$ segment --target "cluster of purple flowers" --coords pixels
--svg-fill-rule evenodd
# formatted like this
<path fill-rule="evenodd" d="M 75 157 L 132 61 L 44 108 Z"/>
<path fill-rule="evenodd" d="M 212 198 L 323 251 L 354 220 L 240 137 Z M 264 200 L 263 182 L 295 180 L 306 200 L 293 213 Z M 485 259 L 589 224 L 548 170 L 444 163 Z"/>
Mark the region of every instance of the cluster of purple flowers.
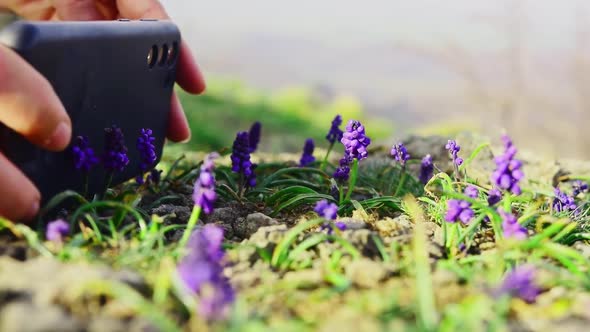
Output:
<path fill-rule="evenodd" d="M 335 171 L 333 175 L 334 179 L 340 182 L 345 182 L 349 179 L 350 173 L 350 165 L 352 161 L 352 159 L 345 153 L 344 157 L 340 159 L 339 164 L 339 166 Z"/>
<path fill-rule="evenodd" d="M 428 154 L 422 159 L 420 169 L 419 180 L 424 184 L 428 183 L 428 181 L 432 178 L 434 170 L 434 167 L 433 160 L 430 154 Z"/>
<path fill-rule="evenodd" d="M 530 265 L 522 265 L 515 268 L 506 274 L 500 288 L 495 291 L 497 296 L 507 295 L 519 298 L 528 303 L 533 303 L 541 292 L 541 289 L 535 283 L 535 277 L 536 271 L 534 267 Z"/>
<path fill-rule="evenodd" d="M 569 196 L 564 192 L 562 192 L 557 186 L 554 190 L 555 197 L 552 203 L 552 207 L 555 212 L 561 212 L 574 211 L 578 208 L 575 202 L 574 196 Z"/>
<path fill-rule="evenodd" d="M 306 166 L 312 163 L 316 160 L 313 154 L 315 146 L 314 145 L 314 140 L 310 138 L 305 141 L 305 142 L 302 155 L 300 159 L 300 161 L 299 165 L 302 167 Z"/>
<path fill-rule="evenodd" d="M 46 230 L 46 239 L 53 242 L 59 243 L 63 242 L 63 240 L 70 232 L 70 228 L 68 223 L 62 219 L 59 219 L 48 223 Z"/>
<path fill-rule="evenodd" d="M 461 148 L 460 147 L 455 140 L 448 140 L 447 144 L 445 145 L 445 149 L 448 150 L 451 156 L 453 163 L 457 166 L 458 166 L 462 165 L 463 161 L 463 159 L 458 156 L 458 152 L 459 152 Z"/>
<path fill-rule="evenodd" d="M 516 217 L 512 214 L 501 209 L 498 209 L 498 211 L 501 216 L 503 220 L 502 225 L 503 232 L 505 237 L 520 240 L 527 238 L 528 233 L 526 228 L 519 224 Z"/>
<path fill-rule="evenodd" d="M 242 175 L 244 179 L 244 184 L 248 187 L 256 187 L 256 176 L 254 172 L 255 165 L 250 161 L 250 153 L 249 132 L 239 132 L 236 136 L 233 145 L 231 157 L 232 165 L 232 172 L 238 173 Z"/>
<path fill-rule="evenodd" d="M 96 165 L 100 162 L 99 158 L 96 156 L 94 150 L 89 146 L 88 137 L 84 136 L 78 136 L 75 141 L 72 148 L 75 169 L 87 172 Z"/>
<path fill-rule="evenodd" d="M 333 176 L 337 181 L 343 182 L 349 179 L 350 167 L 354 159 L 361 160 L 366 158 L 368 154 L 367 149 L 371 142 L 371 139 L 366 135 L 364 126 L 358 121 L 354 120 L 350 120 L 346 127 L 346 131 L 343 133 L 341 141 L 345 148 L 345 152 L 343 158 L 339 161 L 339 166 L 336 170 Z"/>
<path fill-rule="evenodd" d="M 199 314 L 209 320 L 218 320 L 226 317 L 229 309 L 235 298 L 235 293 L 228 279 L 223 272 L 224 264 L 223 266 L 224 253 L 222 249 L 223 236 L 223 229 L 215 225 L 209 224 L 193 232 L 187 245 L 188 253 L 181 261 L 177 268 L 178 275 L 188 289 L 199 297 Z"/>
<path fill-rule="evenodd" d="M 575 180 L 572 186 L 573 191 L 571 196 L 576 197 L 581 194 L 584 193 L 588 192 L 589 187 L 588 184 L 582 181 L 578 180 Z"/>
<path fill-rule="evenodd" d="M 517 150 L 508 136 L 504 135 L 502 139 L 504 140 L 505 150 L 504 154 L 495 158 L 496 168 L 491 177 L 491 182 L 501 189 L 509 191 L 516 195 L 520 195 L 521 191 L 519 181 L 525 176 L 521 169 L 523 163 L 519 160 L 515 159 L 515 157 Z"/>
<path fill-rule="evenodd" d="M 405 167 L 406 163 L 406 161 L 410 159 L 410 156 L 405 146 L 401 142 L 399 143 L 394 145 L 391 150 L 390 153 L 395 159 L 398 162 L 403 166 L 401 167 Z"/>
<path fill-rule="evenodd" d="M 193 198 L 194 204 L 200 207 L 205 214 L 210 214 L 213 210 L 213 206 L 217 196 L 215 190 L 214 161 L 219 155 L 216 153 L 210 153 L 205 159 L 201 167 L 199 176 L 194 185 Z"/>
<path fill-rule="evenodd" d="M 336 142 L 341 140 L 343 136 L 343 132 L 340 128 L 341 123 L 342 125 L 342 120 L 341 115 L 336 115 L 332 122 L 331 127 L 327 135 L 326 134 L 326 138 L 332 145 Z"/>
<path fill-rule="evenodd" d="M 261 136 L 261 124 L 260 122 L 257 122 L 253 123 L 249 131 L 249 144 L 250 148 L 249 151 L 250 153 L 254 153 L 257 149 Z"/>
<path fill-rule="evenodd" d="M 502 198 L 502 194 L 500 190 L 496 188 L 492 188 L 488 193 L 488 196 L 487 201 L 489 206 L 493 206 L 501 201 Z"/>
<path fill-rule="evenodd" d="M 155 141 L 152 130 L 143 128 L 141 131 L 136 143 L 136 147 L 139 152 L 140 159 L 139 170 L 139 174 L 136 179 L 139 184 L 143 184 L 144 180 L 143 178 L 144 174 L 152 169 L 157 159 L 156 150 L 154 143 Z"/>
<path fill-rule="evenodd" d="M 474 216 L 474 212 L 471 207 L 471 203 L 464 200 L 452 199 L 447 202 L 447 211 L 445 215 L 445 221 L 453 223 L 460 221 L 464 224 L 468 224 Z M 468 186 L 464 191 L 465 195 L 471 198 L 477 198 L 478 194 L 478 189 L 472 186 Z"/>
<path fill-rule="evenodd" d="M 337 215 L 338 207 L 336 204 L 328 202 L 327 200 L 321 200 L 316 203 L 314 210 L 320 217 L 325 219 L 329 221 L 333 221 L 337 219 Z M 334 224 L 338 229 L 342 231 L 346 230 L 346 224 L 342 222 L 335 222 Z M 324 223 L 321 228 L 323 230 L 327 230 L 329 234 L 333 233 L 329 223 Z"/>
<path fill-rule="evenodd" d="M 108 128 L 105 128 L 105 150 L 103 156 L 103 164 L 106 170 L 110 172 L 121 171 L 128 165 L 129 159 L 127 154 L 128 150 L 125 144 L 124 136 L 122 130 L 114 125 Z"/>

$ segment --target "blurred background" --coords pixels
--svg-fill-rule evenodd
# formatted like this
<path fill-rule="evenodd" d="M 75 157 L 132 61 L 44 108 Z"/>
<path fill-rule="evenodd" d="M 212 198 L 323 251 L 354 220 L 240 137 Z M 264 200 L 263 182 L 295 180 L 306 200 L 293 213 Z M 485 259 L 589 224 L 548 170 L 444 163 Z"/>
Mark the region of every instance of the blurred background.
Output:
<path fill-rule="evenodd" d="M 388 144 L 410 133 L 452 135 L 465 130 L 475 131 L 495 138 L 505 131 L 511 135 L 519 146 L 549 156 L 588 159 L 590 155 L 590 70 L 590 3 L 586 0 L 500 0 L 486 1 L 454 0 L 450 1 L 430 0 L 404 1 L 384 0 L 361 1 L 311 0 L 287 1 L 255 0 L 239 2 L 229 0 L 203 1 L 162 0 L 193 50 L 208 80 L 208 92 L 200 97 L 182 95 L 194 132 L 190 148 L 217 148 L 231 144 L 236 130 L 247 130 L 254 120 L 263 121 L 265 138 L 261 148 L 270 152 L 301 149 L 304 137 L 323 138 L 334 115 L 339 112 L 347 119 L 354 118 L 366 121 L 368 134 Z"/>

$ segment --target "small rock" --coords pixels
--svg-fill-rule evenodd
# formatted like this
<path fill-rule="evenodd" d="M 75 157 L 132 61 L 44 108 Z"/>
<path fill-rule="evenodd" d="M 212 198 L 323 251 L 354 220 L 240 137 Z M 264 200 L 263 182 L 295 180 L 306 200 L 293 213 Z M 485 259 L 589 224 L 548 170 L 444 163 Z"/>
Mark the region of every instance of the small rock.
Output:
<path fill-rule="evenodd" d="M 0 331 L 22 332 L 39 331 L 81 332 L 85 330 L 81 322 L 67 315 L 63 310 L 56 306 L 40 307 L 32 303 L 18 301 L 7 305 L 3 307 L 0 313 Z"/>
<path fill-rule="evenodd" d="M 265 215 L 265 214 L 257 212 L 257 213 L 248 214 L 246 218 L 237 218 L 234 226 L 235 236 L 239 238 L 248 238 L 253 234 L 260 228 L 266 226 L 278 225 L 279 223 L 274 219 Z"/>
<path fill-rule="evenodd" d="M 345 274 L 354 284 L 360 287 L 369 289 L 377 286 L 380 281 L 386 277 L 387 271 L 382 264 L 376 262 L 362 257 L 361 259 L 355 260 L 345 266 Z"/>
<path fill-rule="evenodd" d="M 187 223 L 189 219 L 192 212 L 192 207 L 185 206 L 181 206 L 169 204 L 164 204 L 159 206 L 152 209 L 150 214 L 155 214 L 159 216 L 165 216 L 165 222 L 168 224 L 183 224 Z"/>
<path fill-rule="evenodd" d="M 362 220 L 352 218 L 345 217 L 341 218 L 340 218 L 336 221 L 344 223 L 346 226 L 346 230 L 353 230 L 366 229 L 368 228 L 368 224 Z"/>
<path fill-rule="evenodd" d="M 283 280 L 294 287 L 302 289 L 309 289 L 318 287 L 319 285 L 323 283 L 323 275 L 320 269 L 304 269 L 303 270 L 289 271 L 284 275 Z"/>
<path fill-rule="evenodd" d="M 367 229 L 361 229 L 354 231 L 348 231 L 343 233 L 343 237 L 351 243 L 355 248 L 359 249 L 364 256 L 371 258 L 381 255 L 375 242 L 375 239 L 382 240 L 378 233 L 371 231 Z"/>
<path fill-rule="evenodd" d="M 286 225 L 282 224 L 278 225 L 261 227 L 247 240 L 247 243 L 253 244 L 260 248 L 272 251 L 277 244 L 283 239 L 285 235 L 288 230 Z"/>
<path fill-rule="evenodd" d="M 407 234 L 409 234 L 413 226 L 408 216 L 406 215 L 401 215 L 393 219 L 391 218 L 382 219 L 375 222 L 375 227 L 379 234 L 383 236 L 397 236 Z"/>
<path fill-rule="evenodd" d="M 340 332 L 351 331 L 376 332 L 383 330 L 377 320 L 353 309 L 348 307 L 344 307 L 338 309 L 334 312 L 326 317 L 326 319 L 317 330 L 323 332 L 342 331 Z"/>

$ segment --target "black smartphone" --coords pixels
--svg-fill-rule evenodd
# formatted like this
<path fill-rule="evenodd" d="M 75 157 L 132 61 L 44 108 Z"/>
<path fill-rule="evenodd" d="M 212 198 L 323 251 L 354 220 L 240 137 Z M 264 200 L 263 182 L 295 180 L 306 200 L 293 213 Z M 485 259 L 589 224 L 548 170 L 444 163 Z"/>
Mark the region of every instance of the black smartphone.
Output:
<path fill-rule="evenodd" d="M 121 19 L 116 21 L 58 22 L 15 21 L 0 31 L 0 42 L 15 51 L 38 71 L 50 82 L 72 120 L 73 127 L 72 144 L 77 136 L 86 136 L 98 156 L 103 153 L 105 141 L 104 129 L 115 125 L 122 129 L 128 151 L 129 163 L 122 172 L 113 173 L 111 185 L 119 184 L 138 175 L 140 162 L 136 144 L 141 129 L 151 129 L 155 140 L 156 154 L 159 162 L 164 145 L 181 41 L 180 31 L 171 21 L 145 20 L 134 21 Z M 87 191 L 89 195 L 103 191 L 109 176 L 99 164 L 86 175 L 74 168 L 71 145 L 62 152 L 51 152 L 38 148 L 10 129 L 3 126 L 0 130 L 0 150 L 34 182 L 41 192 L 43 204 L 55 194 L 66 190 Z"/>

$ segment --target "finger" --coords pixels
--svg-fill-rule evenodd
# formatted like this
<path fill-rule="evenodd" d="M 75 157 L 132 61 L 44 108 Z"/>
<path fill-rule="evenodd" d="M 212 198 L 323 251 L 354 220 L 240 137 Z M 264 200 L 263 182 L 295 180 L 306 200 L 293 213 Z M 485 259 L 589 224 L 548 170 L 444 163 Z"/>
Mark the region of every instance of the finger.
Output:
<path fill-rule="evenodd" d="M 0 89 L 0 122 L 11 128 L 24 136 L 33 143 L 50 150 L 57 151 L 63 150 L 69 143 L 71 136 L 71 122 L 62 104 L 47 80 L 14 52 L 6 47 L 0 46 Z"/>
<path fill-rule="evenodd" d="M 15 221 L 19 221 L 23 220 L 27 221 L 33 218 L 39 210 L 40 198 L 40 193 L 29 179 L 16 168 L 4 155 L 0 154 L 0 185 L 0 198 L 0 215 L 8 219 Z"/>
<path fill-rule="evenodd" d="M 95 0 L 54 0 L 54 5 L 56 9 L 58 17 L 62 20 L 78 20 L 83 21 L 100 20 L 105 18 L 100 11 L 99 11 Z"/>
<path fill-rule="evenodd" d="M 180 50 L 177 77 L 177 81 L 182 88 L 188 92 L 196 94 L 203 92 L 205 88 L 204 78 L 192 55 L 187 43 L 183 42 Z M 160 19 L 170 19 L 160 2 L 155 0 L 117 0 L 117 4 L 122 17 L 133 19 L 149 18 Z"/>
<path fill-rule="evenodd" d="M 187 121 L 186 117 L 181 104 L 176 93 L 173 93 L 171 103 L 171 109 L 169 115 L 169 120 L 168 125 L 167 136 L 171 141 L 176 142 L 185 142 L 190 140 L 191 135 L 190 128 Z"/>

